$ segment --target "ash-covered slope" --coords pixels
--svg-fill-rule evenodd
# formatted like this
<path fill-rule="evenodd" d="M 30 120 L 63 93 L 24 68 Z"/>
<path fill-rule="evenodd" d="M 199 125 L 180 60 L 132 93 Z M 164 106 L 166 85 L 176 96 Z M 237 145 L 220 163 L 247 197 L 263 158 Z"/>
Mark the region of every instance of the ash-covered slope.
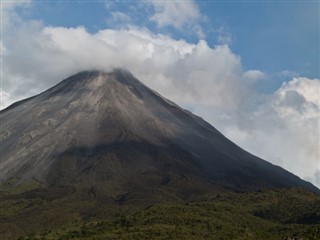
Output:
<path fill-rule="evenodd" d="M 35 181 L 48 186 L 78 186 L 104 190 L 107 194 L 117 192 L 130 192 L 147 187 L 152 189 L 158 187 L 175 189 L 181 186 L 192 189 L 209 190 L 215 187 L 246 190 L 250 189 L 299 186 L 314 191 L 319 191 L 316 187 L 285 170 L 256 157 L 238 147 L 205 121 L 165 99 L 139 82 L 133 75 L 124 70 L 115 70 L 110 73 L 96 71 L 82 72 L 66 79 L 54 87 L 36 96 L 14 104 L 0 113 L 2 123 L 1 136 L 1 149 L 2 153 L 0 171 L 2 184 L 9 183 L 16 185 L 30 181 Z"/>

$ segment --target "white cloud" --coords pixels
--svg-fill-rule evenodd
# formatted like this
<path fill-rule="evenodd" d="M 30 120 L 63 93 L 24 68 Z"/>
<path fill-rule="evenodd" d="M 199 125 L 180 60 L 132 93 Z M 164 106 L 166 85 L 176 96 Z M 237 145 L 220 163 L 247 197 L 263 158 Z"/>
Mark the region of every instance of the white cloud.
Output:
<path fill-rule="evenodd" d="M 299 74 L 293 71 L 288 70 L 284 70 L 276 74 L 282 77 L 286 77 L 291 78 L 300 76 L 299 75 Z"/>
<path fill-rule="evenodd" d="M 178 41 L 166 36 L 154 34 L 147 30 L 143 29 L 102 30 L 95 34 L 90 34 L 82 27 L 73 28 L 51 27 L 44 27 L 36 21 L 27 27 L 23 26 L 16 32 L 6 37 L 10 51 L 5 55 L 4 68 L 5 79 L 4 88 L 16 98 L 25 97 L 32 88 L 43 90 L 62 78 L 81 70 L 95 68 L 109 70 L 113 67 L 126 67 L 149 85 L 155 88 L 168 97 L 185 104 L 190 104 L 196 98 L 198 102 L 202 102 L 220 106 L 234 107 L 238 103 L 245 88 L 237 81 L 241 71 L 240 59 L 225 45 L 210 48 L 205 41 L 201 41 L 197 44 L 190 44 L 184 41 Z M 227 91 L 233 91 L 224 95 L 220 94 Z M 18 79 L 25 78 L 23 82 Z M 19 88 L 16 87 L 19 82 Z"/>
<path fill-rule="evenodd" d="M 307 78 L 301 77 L 297 78 L 295 78 L 292 80 L 286 83 L 286 82 L 282 84 L 281 88 L 278 90 L 278 94 L 282 96 L 283 97 L 287 91 L 295 91 L 305 98 L 308 102 L 312 103 L 320 107 L 320 84 L 319 79 L 314 79 L 312 80 Z"/>
<path fill-rule="evenodd" d="M 225 26 L 220 26 L 219 28 L 214 31 L 217 33 L 218 36 L 217 39 L 220 44 L 231 44 L 233 39 L 232 38 L 232 34 L 227 29 Z"/>
<path fill-rule="evenodd" d="M 320 185 L 320 171 L 318 168 L 315 172 L 314 177 L 315 175 L 315 182 L 319 187 Z"/>
<path fill-rule="evenodd" d="M 28 6 L 31 2 L 31 0 L 17 0 L 13 1 L 2 1 L 1 4 L 1 10 L 4 11 L 11 11 L 15 9 L 17 7 L 19 7 L 24 6 L 24 7 Z"/>
<path fill-rule="evenodd" d="M 269 96 L 267 100 L 255 110 L 246 112 L 246 118 L 240 115 L 240 119 L 247 122 L 249 129 L 238 123 L 233 122 L 229 123 L 224 122 L 218 123 L 221 128 L 226 135 L 251 152 L 259 156 L 283 167 L 305 179 L 310 181 L 319 186 L 320 156 L 320 106 L 319 102 L 320 96 L 320 79 L 295 78 L 284 84 L 274 93 Z M 239 114 L 230 118 L 235 119 L 239 118 Z"/>
<path fill-rule="evenodd" d="M 17 14 L 16 15 L 15 9 L 20 7 L 21 8 L 27 8 L 30 6 L 31 2 L 31 0 L 17 0 L 15 1 L 1 1 L 1 29 L 2 27 L 1 32 L 4 33 L 4 32 L 8 27 L 9 26 L 13 26 L 20 23 L 20 19 Z"/>
<path fill-rule="evenodd" d="M 195 31 L 199 38 L 204 38 L 205 35 L 199 23 L 203 18 L 203 16 L 200 11 L 195 1 L 189 0 L 191 1 L 170 1 L 172 0 L 164 1 L 159 1 L 155 0 L 153 1 L 147 1 L 152 5 L 154 9 L 154 14 L 150 18 L 150 20 L 155 22 L 159 28 L 170 26 L 180 30 L 186 27 L 191 28 L 191 30 Z"/>
<path fill-rule="evenodd" d="M 155 34 L 146 29 L 134 27 L 119 30 L 105 29 L 93 34 L 87 32 L 85 28 L 46 27 L 40 22 L 33 21 L 25 22 L 19 21 L 4 35 L 1 48 L 5 48 L 3 59 L 2 105 L 36 94 L 50 87 L 70 75 L 82 70 L 93 69 L 110 70 L 114 67 L 125 67 L 145 83 L 168 98 L 192 110 L 206 119 L 238 144 L 251 152 L 285 168 L 317 184 L 319 173 L 319 79 L 295 78 L 284 84 L 272 94 L 262 95 L 255 91 L 251 82 L 262 78 L 266 75 L 258 70 L 243 71 L 240 57 L 233 53 L 227 45 L 219 45 L 211 48 L 206 41 L 201 40 L 196 44 L 191 44 L 181 40 L 177 41 L 165 35 Z"/>
<path fill-rule="evenodd" d="M 127 23 L 131 22 L 131 17 L 128 15 L 124 13 L 119 11 L 116 11 L 111 13 L 111 18 L 107 20 L 114 22 L 112 23 Z"/>
<path fill-rule="evenodd" d="M 232 37 L 229 35 L 218 35 L 218 38 L 217 39 L 220 44 L 230 44 L 232 41 Z"/>
<path fill-rule="evenodd" d="M 108 10 L 112 10 L 114 8 L 115 4 L 117 1 L 105 1 L 105 8 Z"/>
<path fill-rule="evenodd" d="M 4 108 L 6 106 L 10 103 L 10 97 L 9 93 L 6 92 L 1 89 L 0 92 L 0 109 Z"/>
<path fill-rule="evenodd" d="M 194 1 L 151 1 L 154 7 L 155 13 L 150 19 L 155 22 L 161 27 L 172 26 L 179 29 L 180 28 L 187 24 L 187 25 L 192 24 L 200 19 L 201 15 L 197 5 Z"/>
<path fill-rule="evenodd" d="M 249 70 L 245 72 L 244 72 L 242 76 L 244 80 L 250 82 L 250 83 L 254 83 L 258 81 L 259 80 L 264 79 L 266 78 L 266 74 L 258 70 Z"/>

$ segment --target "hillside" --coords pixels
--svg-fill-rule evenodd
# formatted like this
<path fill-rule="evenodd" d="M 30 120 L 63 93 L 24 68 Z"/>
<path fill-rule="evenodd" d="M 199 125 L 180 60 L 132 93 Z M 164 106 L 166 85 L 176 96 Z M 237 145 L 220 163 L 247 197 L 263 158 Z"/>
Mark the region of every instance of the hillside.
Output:
<path fill-rule="evenodd" d="M 263 190 L 247 193 L 220 193 L 208 194 L 192 201 L 173 201 L 155 204 L 145 207 L 139 207 L 126 204 L 110 209 L 106 208 L 102 211 L 83 212 L 79 215 L 71 214 L 69 205 L 67 212 L 62 210 L 64 206 L 60 204 L 66 200 L 55 200 L 47 201 L 38 197 L 16 200 L 1 201 L 2 206 L 9 206 L 1 215 L 2 235 L 7 231 L 5 236 L 9 239 L 9 230 L 13 239 L 40 239 L 176 239 L 302 239 L 316 240 L 320 238 L 320 196 L 301 189 L 280 189 L 275 191 Z M 42 214 L 46 215 L 48 219 L 55 217 L 57 222 L 45 222 L 35 214 L 39 213 L 39 206 L 42 206 Z M 10 220 L 15 219 L 20 227 L 4 224 L 4 219 Z M 20 217 L 26 214 L 33 215 L 27 222 L 22 222 Z M 69 224 L 59 225 L 59 219 L 69 219 Z M 88 204 L 92 206 L 97 205 L 97 200 L 93 200 Z M 38 225 L 37 231 L 31 230 L 30 225 L 34 226 Z"/>

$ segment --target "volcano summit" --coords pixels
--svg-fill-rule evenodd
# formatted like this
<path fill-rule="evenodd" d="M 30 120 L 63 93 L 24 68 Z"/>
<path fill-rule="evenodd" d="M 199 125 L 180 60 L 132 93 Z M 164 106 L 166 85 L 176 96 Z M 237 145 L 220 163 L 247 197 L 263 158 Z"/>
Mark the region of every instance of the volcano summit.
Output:
<path fill-rule="evenodd" d="M 316 187 L 285 170 L 269 163 L 245 151 L 233 143 L 205 121 L 164 98 L 141 83 L 130 72 L 119 69 L 109 73 L 97 71 L 88 71 L 79 73 L 64 80 L 57 85 L 38 95 L 18 102 L 1 111 L 2 128 L 1 133 L 1 183 L 7 188 L 13 188 L 25 184 L 35 183 L 42 187 L 71 187 L 91 190 L 96 197 L 100 195 L 113 197 L 123 194 L 132 195 L 145 192 L 161 192 L 161 194 L 185 198 L 198 192 L 204 192 L 216 189 L 227 189 L 244 191 L 265 188 L 301 187 L 313 191 L 319 191 Z"/>

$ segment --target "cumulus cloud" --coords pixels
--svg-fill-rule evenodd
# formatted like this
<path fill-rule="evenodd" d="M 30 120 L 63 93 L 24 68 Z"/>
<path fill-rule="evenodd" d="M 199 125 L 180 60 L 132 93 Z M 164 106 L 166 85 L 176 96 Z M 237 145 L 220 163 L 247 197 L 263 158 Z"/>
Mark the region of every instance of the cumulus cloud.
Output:
<path fill-rule="evenodd" d="M 320 100 L 319 98 L 320 90 L 319 79 L 315 79 L 311 80 L 307 78 L 300 77 L 298 78 L 294 78 L 293 80 L 286 83 L 286 82 L 283 83 L 281 88 L 277 91 L 282 97 L 288 91 L 295 91 L 299 94 L 303 96 L 307 101 L 318 106 L 319 108 L 320 104 Z"/>
<path fill-rule="evenodd" d="M 246 112 L 247 118 L 250 125 L 250 130 L 238 123 L 219 123 L 219 125 L 228 136 L 241 146 L 253 153 L 259 156 L 283 167 L 305 179 L 310 181 L 319 186 L 320 157 L 320 138 L 320 125 L 319 127 L 320 111 L 319 97 L 320 91 L 320 79 L 295 78 L 284 84 L 275 92 L 268 96 L 268 100 L 263 103 L 255 110 Z M 240 116 L 239 115 L 230 117 L 234 120 Z M 241 117 L 242 121 L 245 118 Z"/>
<path fill-rule="evenodd" d="M 252 82 L 258 82 L 266 74 L 258 70 L 243 70 L 240 57 L 233 53 L 226 43 L 212 47 L 204 39 L 195 44 L 181 40 L 177 40 L 165 35 L 153 33 L 146 28 L 132 27 L 121 29 L 104 29 L 92 34 L 83 27 L 68 28 L 62 27 L 48 27 L 37 21 L 16 21 L 20 23 L 15 25 L 4 35 L 1 46 L 3 59 L 2 96 L 1 106 L 5 106 L 15 101 L 38 93 L 50 87 L 70 75 L 83 70 L 96 69 L 109 71 L 114 67 L 125 67 L 143 82 L 163 95 L 205 118 L 235 142 L 256 155 L 281 166 L 319 185 L 319 103 L 320 79 L 294 78 L 283 85 L 274 93 L 263 95 L 255 91 Z M 177 27 L 183 26 L 187 20 L 181 20 Z"/>
<path fill-rule="evenodd" d="M 30 95 L 30 89 L 43 90 L 63 78 L 78 71 L 89 69 L 96 69 L 109 70 L 115 67 L 126 67 L 149 85 L 168 97 L 183 104 L 188 105 L 195 101 L 218 106 L 234 107 L 240 102 L 247 87 L 237 80 L 241 72 L 241 65 L 239 57 L 232 53 L 227 45 L 222 45 L 212 48 L 202 39 L 198 44 L 191 44 L 181 40 L 175 40 L 163 35 L 154 34 L 145 29 L 126 29 L 118 30 L 106 29 L 93 34 L 88 33 L 83 27 L 72 28 L 54 27 L 46 27 L 38 23 L 32 23 L 29 27 L 23 26 L 16 32 L 6 37 L 10 51 L 5 55 L 4 70 L 5 81 L 2 87 L 15 98 L 20 98 Z"/>

